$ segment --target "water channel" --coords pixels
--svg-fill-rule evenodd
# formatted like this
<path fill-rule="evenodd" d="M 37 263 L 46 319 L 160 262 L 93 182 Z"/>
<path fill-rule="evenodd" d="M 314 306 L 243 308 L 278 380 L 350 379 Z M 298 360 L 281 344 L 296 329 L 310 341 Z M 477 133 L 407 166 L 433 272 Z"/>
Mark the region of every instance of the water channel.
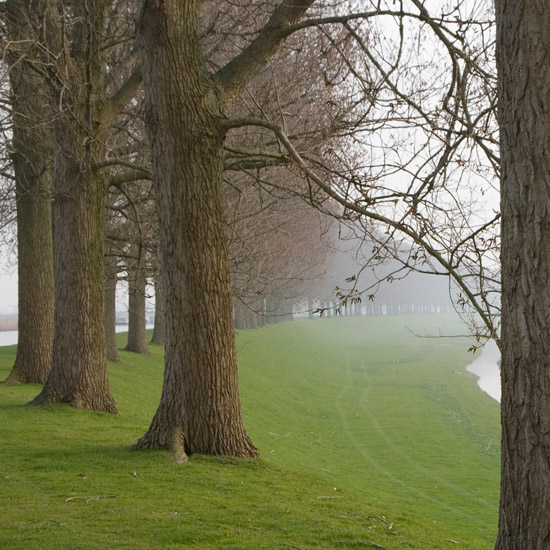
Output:
<path fill-rule="evenodd" d="M 499 402 L 501 398 L 501 387 L 499 361 L 500 361 L 500 352 L 496 344 L 493 340 L 489 340 L 484 346 L 480 356 L 467 366 L 467 370 L 479 377 L 478 384 L 480 388 L 493 398 Z"/>

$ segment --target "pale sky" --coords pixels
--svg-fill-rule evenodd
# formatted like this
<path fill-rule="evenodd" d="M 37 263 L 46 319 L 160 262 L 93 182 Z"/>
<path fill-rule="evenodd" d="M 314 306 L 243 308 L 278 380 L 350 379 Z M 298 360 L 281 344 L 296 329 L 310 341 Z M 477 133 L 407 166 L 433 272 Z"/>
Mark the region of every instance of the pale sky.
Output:
<path fill-rule="evenodd" d="M 15 314 L 17 313 L 18 298 L 17 279 L 16 273 L 9 274 L 0 269 L 0 315 Z"/>

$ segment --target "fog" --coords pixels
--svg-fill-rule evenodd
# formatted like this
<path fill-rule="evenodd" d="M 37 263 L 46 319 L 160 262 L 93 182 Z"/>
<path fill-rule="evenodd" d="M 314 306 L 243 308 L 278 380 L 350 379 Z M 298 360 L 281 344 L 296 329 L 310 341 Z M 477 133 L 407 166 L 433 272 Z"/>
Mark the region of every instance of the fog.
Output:
<path fill-rule="evenodd" d="M 341 296 L 355 297 L 361 300 L 355 306 L 355 314 L 389 314 L 448 313 L 455 310 L 451 299 L 452 289 L 448 277 L 406 271 L 397 260 L 388 258 L 371 259 L 374 244 L 354 238 L 346 238 L 335 242 L 331 260 L 326 264 L 322 285 L 315 285 L 318 295 L 312 298 L 313 307 L 328 307 L 333 313 L 347 314 L 346 308 L 341 307 Z M 501 356 L 494 341 L 489 341 L 478 356 L 468 367 L 469 371 L 479 377 L 478 387 L 500 403 L 500 373 L 498 363 Z M 17 315 L 17 275 L 0 273 L 0 317 L 12 318 Z M 122 280 L 117 287 L 117 312 L 127 311 L 127 284 Z M 18 334 L 16 330 L 0 331 L 0 346 L 16 345 Z M 120 324 L 116 328 L 117 332 L 128 331 L 128 326 Z M 148 309 L 152 309 L 155 300 L 148 297 Z M 304 309 L 295 305 L 295 314 Z"/>
<path fill-rule="evenodd" d="M 333 294 L 336 287 L 362 293 L 361 299 L 369 303 L 376 303 L 384 306 L 380 312 L 384 314 L 395 313 L 398 305 L 416 304 L 418 309 L 423 303 L 426 308 L 436 308 L 442 312 L 452 311 L 453 307 L 449 294 L 449 283 L 445 277 L 425 274 L 411 273 L 402 279 L 392 279 L 390 274 L 395 271 L 397 264 L 390 262 L 361 271 L 361 267 L 353 253 L 340 251 L 336 253 L 325 276 L 327 280 L 327 292 Z M 478 384 L 481 389 L 500 403 L 500 371 L 499 366 L 500 354 L 495 342 L 491 340 L 486 343 L 479 356 L 466 369 L 479 377 Z M 3 290 L 0 296 L 0 315 L 12 317 L 17 314 L 17 277 L 0 277 Z M 0 347 L 17 344 L 18 331 L 14 330 L 0 331 Z M 125 307 L 123 303 L 127 299 L 126 290 L 122 284 L 120 296 L 117 302 L 117 309 Z M 128 325 L 116 325 L 116 332 L 124 332 L 128 330 Z M 351 277 L 357 277 L 352 283 L 345 281 Z M 372 302 L 367 296 L 374 294 Z M 427 309 L 426 313 L 434 313 Z M 390 282 L 386 279 L 390 275 Z"/>
<path fill-rule="evenodd" d="M 409 259 L 413 253 L 411 249 L 403 247 L 401 251 L 382 252 L 372 241 L 358 238 L 352 234 L 337 241 L 334 245 L 335 249 L 325 275 L 324 295 L 319 297 L 320 301 L 337 309 L 344 296 L 359 302 L 363 314 L 407 314 L 430 313 L 449 313 L 454 311 L 452 296 L 454 292 L 452 284 L 448 276 L 429 273 L 433 269 L 428 263 L 422 263 L 417 269 L 424 269 L 428 273 L 423 273 L 404 267 L 404 263 L 415 264 L 420 262 Z M 400 257 L 401 261 L 390 255 Z"/>

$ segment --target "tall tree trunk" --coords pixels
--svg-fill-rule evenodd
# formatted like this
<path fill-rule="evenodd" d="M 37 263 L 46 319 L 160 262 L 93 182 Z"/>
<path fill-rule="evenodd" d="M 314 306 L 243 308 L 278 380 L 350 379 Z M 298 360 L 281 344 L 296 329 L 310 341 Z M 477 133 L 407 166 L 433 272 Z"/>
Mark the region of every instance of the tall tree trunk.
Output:
<path fill-rule="evenodd" d="M 75 4 L 68 20 L 68 12 L 62 13 L 58 2 L 48 2 L 47 7 L 47 51 L 56 55 L 48 62 L 56 64 L 56 71 L 48 71 L 51 106 L 53 111 L 54 147 L 54 233 L 55 313 L 53 360 L 51 373 L 42 391 L 31 404 L 42 405 L 59 402 L 68 402 L 77 408 L 114 412 L 118 412 L 108 384 L 104 321 L 103 218 L 105 194 L 105 183 L 94 167 L 104 156 L 102 110 L 105 100 L 103 77 L 105 68 L 102 44 L 104 29 L 104 2 L 97 1 L 89 4 Z M 71 36 L 64 37 L 65 28 L 69 29 Z"/>
<path fill-rule="evenodd" d="M 152 338 L 151 340 L 151 344 L 164 345 L 165 341 L 165 313 L 164 294 L 162 290 L 162 284 L 160 275 L 158 273 L 154 279 L 155 301 L 155 318 Z"/>
<path fill-rule="evenodd" d="M 550 332 L 550 97 L 550 32 L 550 7 L 547 1 L 529 0 L 518 2 L 511 0 L 496 0 L 497 29 L 497 59 L 499 74 L 499 117 L 502 167 L 501 186 L 502 232 L 502 403 L 502 458 L 501 493 L 497 550 L 545 550 L 550 548 Z"/>
<path fill-rule="evenodd" d="M 224 228 L 222 184 L 223 156 L 223 134 L 218 129 L 218 122 L 224 119 L 222 92 L 207 71 L 198 37 L 197 2 L 144 0 L 137 30 L 146 100 L 146 125 L 152 149 L 153 171 L 159 218 L 162 282 L 166 297 L 165 375 L 160 405 L 148 431 L 138 443 L 139 447 L 170 447 L 179 461 L 185 460 L 188 453 L 222 454 L 240 456 L 256 456 L 257 452 L 247 435 L 242 422 L 238 385 L 229 268 Z"/>
<path fill-rule="evenodd" d="M 127 351 L 148 355 L 149 351 L 147 345 L 145 310 L 145 302 L 146 280 L 144 269 L 141 265 L 141 261 L 139 258 L 135 265 L 129 269 L 128 277 L 129 299 L 129 305 L 128 309 L 129 317 L 129 324 L 127 345 L 125 349 Z"/>
<path fill-rule="evenodd" d="M 5 383 L 11 384 L 33 382 L 44 384 L 51 369 L 53 341 L 54 295 L 51 199 L 52 195 L 51 152 L 51 134 L 45 122 L 48 106 L 45 98 L 45 82 L 32 64 L 38 61 L 39 57 L 34 40 L 38 21 L 31 19 L 39 14 L 34 10 L 26 11 L 25 6 L 28 2 L 17 0 L 8 0 L 6 4 L 7 12 L 7 25 L 10 44 L 8 54 L 13 120 L 12 160 L 14 169 L 16 188 L 18 246 L 18 345 L 14 366 Z"/>
<path fill-rule="evenodd" d="M 107 360 L 116 362 L 120 361 L 118 350 L 116 335 L 116 294 L 117 278 L 116 257 L 107 257 L 105 260 L 104 298 L 104 318 Z"/>

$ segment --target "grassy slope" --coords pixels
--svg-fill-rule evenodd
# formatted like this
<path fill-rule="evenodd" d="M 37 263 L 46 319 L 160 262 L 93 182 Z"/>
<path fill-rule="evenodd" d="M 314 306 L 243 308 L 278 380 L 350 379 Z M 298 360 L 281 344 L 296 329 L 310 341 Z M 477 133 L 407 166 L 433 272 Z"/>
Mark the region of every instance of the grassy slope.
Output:
<path fill-rule="evenodd" d="M 97 549 L 193 548 L 365 548 L 371 542 L 387 548 L 451 548 L 490 549 L 496 528 L 498 485 L 498 405 L 476 388 L 475 378 L 464 370 L 469 359 L 464 340 L 416 339 L 403 327 L 428 323 L 428 318 L 400 317 L 301 321 L 238 334 L 243 407 L 247 428 L 264 457 L 261 462 L 195 457 L 186 465 L 176 465 L 166 451 L 138 452 L 130 447 L 145 431 L 158 403 L 162 378 L 161 349 L 154 347 L 151 359 L 121 352 L 122 363 L 111 367 L 111 384 L 123 416 L 75 411 L 66 406 L 37 409 L 21 406 L 37 393 L 38 386 L 0 387 L 0 547 L 9 549 L 52 548 Z M 0 347 L 0 380 L 8 374 L 15 350 Z M 448 323 L 449 319 L 429 319 L 433 329 Z"/>

